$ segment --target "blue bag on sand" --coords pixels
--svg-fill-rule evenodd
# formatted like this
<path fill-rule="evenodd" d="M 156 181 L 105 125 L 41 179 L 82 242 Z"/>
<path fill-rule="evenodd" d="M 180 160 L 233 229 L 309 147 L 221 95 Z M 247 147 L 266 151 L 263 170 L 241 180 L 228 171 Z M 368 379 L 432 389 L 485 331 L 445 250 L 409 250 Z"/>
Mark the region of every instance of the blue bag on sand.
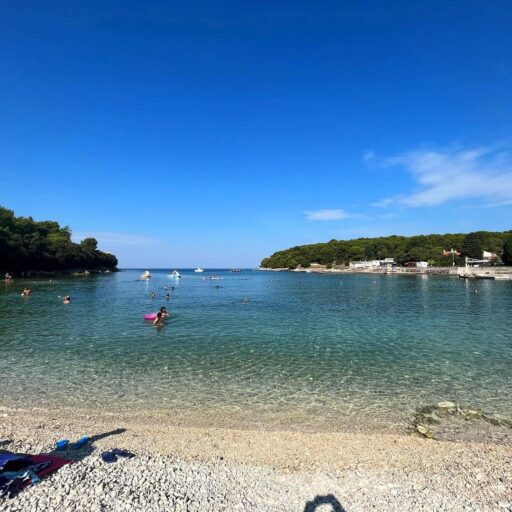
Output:
<path fill-rule="evenodd" d="M 102 460 L 107 463 L 112 463 L 116 461 L 117 461 L 117 456 L 111 452 L 109 451 L 105 452 L 103 452 L 101 456 Z"/>
<path fill-rule="evenodd" d="M 118 457 L 129 458 L 133 458 L 135 455 L 131 452 L 122 449 L 114 448 L 114 449 L 102 453 L 101 456 L 102 460 L 107 463 L 112 463 L 117 461 Z"/>
<path fill-rule="evenodd" d="M 89 437 L 87 436 L 82 436 L 77 442 L 72 444 L 70 447 L 75 450 L 80 448 L 89 442 Z"/>
<path fill-rule="evenodd" d="M 133 458 L 135 455 L 127 450 L 120 449 L 116 448 L 112 449 L 114 450 L 111 450 L 112 453 L 117 456 L 128 458 Z"/>
<path fill-rule="evenodd" d="M 55 443 L 55 450 L 59 451 L 64 449 L 69 443 L 69 440 L 65 439 L 61 439 Z"/>

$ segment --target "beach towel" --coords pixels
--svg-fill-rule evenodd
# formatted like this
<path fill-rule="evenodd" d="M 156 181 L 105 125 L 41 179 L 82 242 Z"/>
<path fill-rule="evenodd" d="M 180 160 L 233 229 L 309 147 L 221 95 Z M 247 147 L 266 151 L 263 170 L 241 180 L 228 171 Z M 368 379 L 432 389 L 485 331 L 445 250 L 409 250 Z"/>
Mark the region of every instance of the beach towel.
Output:
<path fill-rule="evenodd" d="M 0 497 L 13 497 L 24 488 L 31 484 L 37 484 L 44 476 L 57 470 L 63 466 L 73 461 L 50 455 L 31 455 L 29 456 L 22 456 L 22 460 L 27 463 L 25 467 L 17 471 L 7 471 L 3 470 L 0 474 Z M 14 462 L 19 462 L 20 458 L 13 459 L 11 457 L 7 463 Z"/>
<path fill-rule="evenodd" d="M 11 453 L 5 452 L 7 453 L 0 453 L 0 472 L 7 471 L 17 471 L 26 467 L 29 463 L 28 456 Z"/>
<path fill-rule="evenodd" d="M 46 466 L 41 470 L 35 471 L 37 475 L 41 478 L 59 469 L 65 465 L 69 464 L 73 461 L 66 459 L 60 457 L 49 455 L 42 454 L 40 455 L 31 455 L 28 457 L 30 461 L 30 465 L 38 465 L 46 462 L 50 462 L 50 464 Z"/>

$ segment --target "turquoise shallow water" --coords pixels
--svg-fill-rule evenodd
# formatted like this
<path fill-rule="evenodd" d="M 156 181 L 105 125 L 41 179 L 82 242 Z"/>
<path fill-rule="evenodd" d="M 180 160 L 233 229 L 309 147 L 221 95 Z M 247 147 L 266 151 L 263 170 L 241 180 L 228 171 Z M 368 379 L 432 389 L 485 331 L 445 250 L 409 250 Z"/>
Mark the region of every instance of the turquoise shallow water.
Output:
<path fill-rule="evenodd" d="M 452 400 L 512 417 L 512 283 L 488 281 L 471 282 L 450 278 L 373 275 L 323 275 L 243 271 L 239 274 L 217 270 L 220 280 L 212 281 L 186 270 L 178 283 L 166 277 L 167 271 L 151 271 L 154 277 L 149 283 L 136 280 L 141 271 L 134 270 L 93 277 L 30 281 L 33 293 L 29 299 L 19 297 L 26 280 L 0 286 L 0 399 L 2 404 L 45 407 L 64 406 L 120 411 L 158 411 L 185 418 L 216 424 L 342 428 L 349 426 L 400 426 L 416 407 L 444 400 Z M 172 314 L 164 327 L 158 330 L 141 317 L 165 304 Z M 57 296 L 72 295 L 72 304 L 65 306 Z M 172 297 L 168 303 L 163 297 L 168 290 Z M 174 291 L 163 288 L 174 284 Z"/>

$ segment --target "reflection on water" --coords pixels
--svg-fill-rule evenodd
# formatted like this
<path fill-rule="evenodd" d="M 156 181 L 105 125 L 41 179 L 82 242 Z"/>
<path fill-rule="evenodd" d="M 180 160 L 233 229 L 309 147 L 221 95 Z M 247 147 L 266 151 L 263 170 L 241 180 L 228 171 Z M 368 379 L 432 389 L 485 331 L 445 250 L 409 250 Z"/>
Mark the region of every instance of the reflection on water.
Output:
<path fill-rule="evenodd" d="M 26 281 L 0 286 L 0 355 L 1 401 L 5 404 L 99 407 L 114 410 L 166 410 L 180 417 L 208 418 L 208 422 L 327 428 L 401 425 L 416 407 L 448 399 L 493 412 L 512 416 L 510 369 L 512 365 L 512 283 L 488 281 L 472 282 L 450 278 L 358 275 L 321 275 L 241 271 L 237 273 L 215 271 L 221 279 L 214 281 L 185 270 L 181 281 L 167 278 L 168 271 L 154 271 L 150 282 L 136 281 L 140 269 L 93 277 L 29 282 L 34 294 L 25 300 L 19 296 Z M 156 330 L 142 315 L 156 310 L 164 304 L 172 314 L 164 327 Z M 58 296 L 71 295 L 72 303 L 65 307 Z"/>

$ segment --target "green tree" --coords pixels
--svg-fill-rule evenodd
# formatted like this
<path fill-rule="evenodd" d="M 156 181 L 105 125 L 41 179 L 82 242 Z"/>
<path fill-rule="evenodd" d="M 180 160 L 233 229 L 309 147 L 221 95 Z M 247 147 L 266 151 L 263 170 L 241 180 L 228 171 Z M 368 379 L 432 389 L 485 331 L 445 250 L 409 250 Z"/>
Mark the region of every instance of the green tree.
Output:
<path fill-rule="evenodd" d="M 365 251 L 362 245 L 356 244 L 349 246 L 348 254 L 349 258 L 353 261 L 360 260 L 364 259 L 365 255 Z"/>
<path fill-rule="evenodd" d="M 89 253 L 93 253 L 97 250 L 98 246 L 98 241 L 94 238 L 84 238 L 80 243 L 81 248 L 86 252 Z"/>
<path fill-rule="evenodd" d="M 505 265 L 512 265 L 512 235 L 505 240 L 503 247 L 502 260 Z"/>
<path fill-rule="evenodd" d="M 84 239 L 81 244 L 74 243 L 71 239 L 71 230 L 66 226 L 62 227 L 54 221 L 36 221 L 30 217 L 16 217 L 13 211 L 0 207 L 0 271 L 22 271 L 88 269 L 98 269 L 103 268 L 114 269 L 117 265 L 117 258 L 112 255 L 99 251 L 96 240 L 92 238 Z"/>
<path fill-rule="evenodd" d="M 483 247 L 482 232 L 474 232 L 470 233 L 466 236 L 462 245 L 462 251 L 463 255 L 468 257 L 477 259 L 481 259 L 484 248 Z"/>

